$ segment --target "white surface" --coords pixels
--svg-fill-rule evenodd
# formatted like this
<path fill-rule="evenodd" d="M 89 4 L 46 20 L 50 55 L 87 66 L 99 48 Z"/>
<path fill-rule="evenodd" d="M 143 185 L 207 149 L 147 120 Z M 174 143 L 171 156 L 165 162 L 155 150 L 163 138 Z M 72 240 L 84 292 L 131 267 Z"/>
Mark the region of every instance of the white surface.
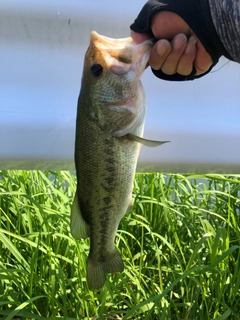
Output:
<path fill-rule="evenodd" d="M 0 169 L 74 169 L 73 159 L 76 109 L 82 71 L 83 57 L 88 45 L 90 32 L 94 30 L 101 34 L 112 37 L 129 37 L 129 26 L 145 2 L 137 0 L 115 2 L 111 0 L 89 2 L 81 0 L 53 0 L 26 1 L 0 0 L 0 139 Z M 171 143 L 152 149 L 143 147 L 139 160 L 139 170 L 155 170 L 173 172 L 209 172 L 240 173 L 240 66 L 232 62 L 203 78 L 192 82 L 176 83 L 163 81 L 154 77 L 149 69 L 144 73 L 143 80 L 149 106 L 145 129 L 145 137 L 160 140 L 171 140 Z M 215 70 L 228 61 L 223 60 Z"/>

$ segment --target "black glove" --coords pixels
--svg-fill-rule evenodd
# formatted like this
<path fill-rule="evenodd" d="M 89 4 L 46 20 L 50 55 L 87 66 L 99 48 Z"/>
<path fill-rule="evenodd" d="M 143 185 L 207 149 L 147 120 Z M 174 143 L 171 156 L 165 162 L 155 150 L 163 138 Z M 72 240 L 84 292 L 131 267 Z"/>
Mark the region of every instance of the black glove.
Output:
<path fill-rule="evenodd" d="M 168 11 L 173 12 L 180 16 L 190 27 L 199 39 L 213 60 L 213 63 L 209 70 L 203 74 L 195 76 L 196 71 L 194 67 L 190 75 L 184 76 L 177 73 L 173 75 L 166 75 L 160 70 L 156 70 L 152 69 L 153 73 L 159 78 L 166 80 L 178 81 L 187 80 L 193 80 L 201 77 L 210 72 L 213 66 L 217 64 L 219 58 L 223 55 L 229 59 L 232 60 L 232 59 L 221 42 L 217 34 L 214 26 L 212 20 L 208 3 L 208 0 L 149 0 L 143 7 L 138 16 L 130 27 L 134 31 L 140 33 L 146 33 L 152 36 L 154 36 L 151 29 L 151 20 L 154 14 L 161 11 Z"/>

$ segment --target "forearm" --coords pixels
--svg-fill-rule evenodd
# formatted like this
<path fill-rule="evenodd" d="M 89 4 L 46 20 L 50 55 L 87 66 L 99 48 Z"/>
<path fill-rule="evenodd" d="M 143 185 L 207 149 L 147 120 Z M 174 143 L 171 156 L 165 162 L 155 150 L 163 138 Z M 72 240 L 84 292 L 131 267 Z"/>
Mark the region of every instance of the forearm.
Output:
<path fill-rule="evenodd" d="M 221 41 L 233 60 L 240 62 L 240 4 L 239 0 L 208 0 L 209 2 L 210 10 L 214 26 L 219 37 Z"/>

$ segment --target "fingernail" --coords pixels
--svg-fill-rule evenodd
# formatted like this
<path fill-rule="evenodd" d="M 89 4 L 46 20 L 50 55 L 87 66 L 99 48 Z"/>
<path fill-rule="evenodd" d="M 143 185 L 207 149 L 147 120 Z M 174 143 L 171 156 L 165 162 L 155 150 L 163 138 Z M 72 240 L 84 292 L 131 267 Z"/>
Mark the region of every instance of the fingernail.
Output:
<path fill-rule="evenodd" d="M 179 50 L 177 49 L 181 49 L 185 44 L 186 46 L 187 38 L 184 34 L 180 34 L 178 35 L 177 35 L 175 39 L 173 41 L 173 45 L 174 49 Z"/>
<path fill-rule="evenodd" d="M 159 56 L 165 56 L 169 50 L 170 46 L 169 42 L 167 40 L 161 39 L 163 40 L 159 40 L 157 46 L 157 52 Z"/>
<path fill-rule="evenodd" d="M 188 41 L 192 42 L 192 43 L 196 44 L 197 40 L 197 38 L 193 35 L 192 34 Z"/>
<path fill-rule="evenodd" d="M 191 52 L 194 48 L 197 41 L 197 38 L 195 36 L 191 36 L 188 41 L 188 42 L 185 52 L 186 54 L 190 54 Z"/>

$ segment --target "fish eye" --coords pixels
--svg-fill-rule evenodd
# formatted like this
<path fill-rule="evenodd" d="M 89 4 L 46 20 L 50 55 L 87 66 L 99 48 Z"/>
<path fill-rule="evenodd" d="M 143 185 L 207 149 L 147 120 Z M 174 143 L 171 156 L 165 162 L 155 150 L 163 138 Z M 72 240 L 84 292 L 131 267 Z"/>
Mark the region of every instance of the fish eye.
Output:
<path fill-rule="evenodd" d="M 90 70 L 92 74 L 96 77 L 98 77 L 102 74 L 103 70 L 103 67 L 99 64 L 95 64 L 91 66 Z"/>

